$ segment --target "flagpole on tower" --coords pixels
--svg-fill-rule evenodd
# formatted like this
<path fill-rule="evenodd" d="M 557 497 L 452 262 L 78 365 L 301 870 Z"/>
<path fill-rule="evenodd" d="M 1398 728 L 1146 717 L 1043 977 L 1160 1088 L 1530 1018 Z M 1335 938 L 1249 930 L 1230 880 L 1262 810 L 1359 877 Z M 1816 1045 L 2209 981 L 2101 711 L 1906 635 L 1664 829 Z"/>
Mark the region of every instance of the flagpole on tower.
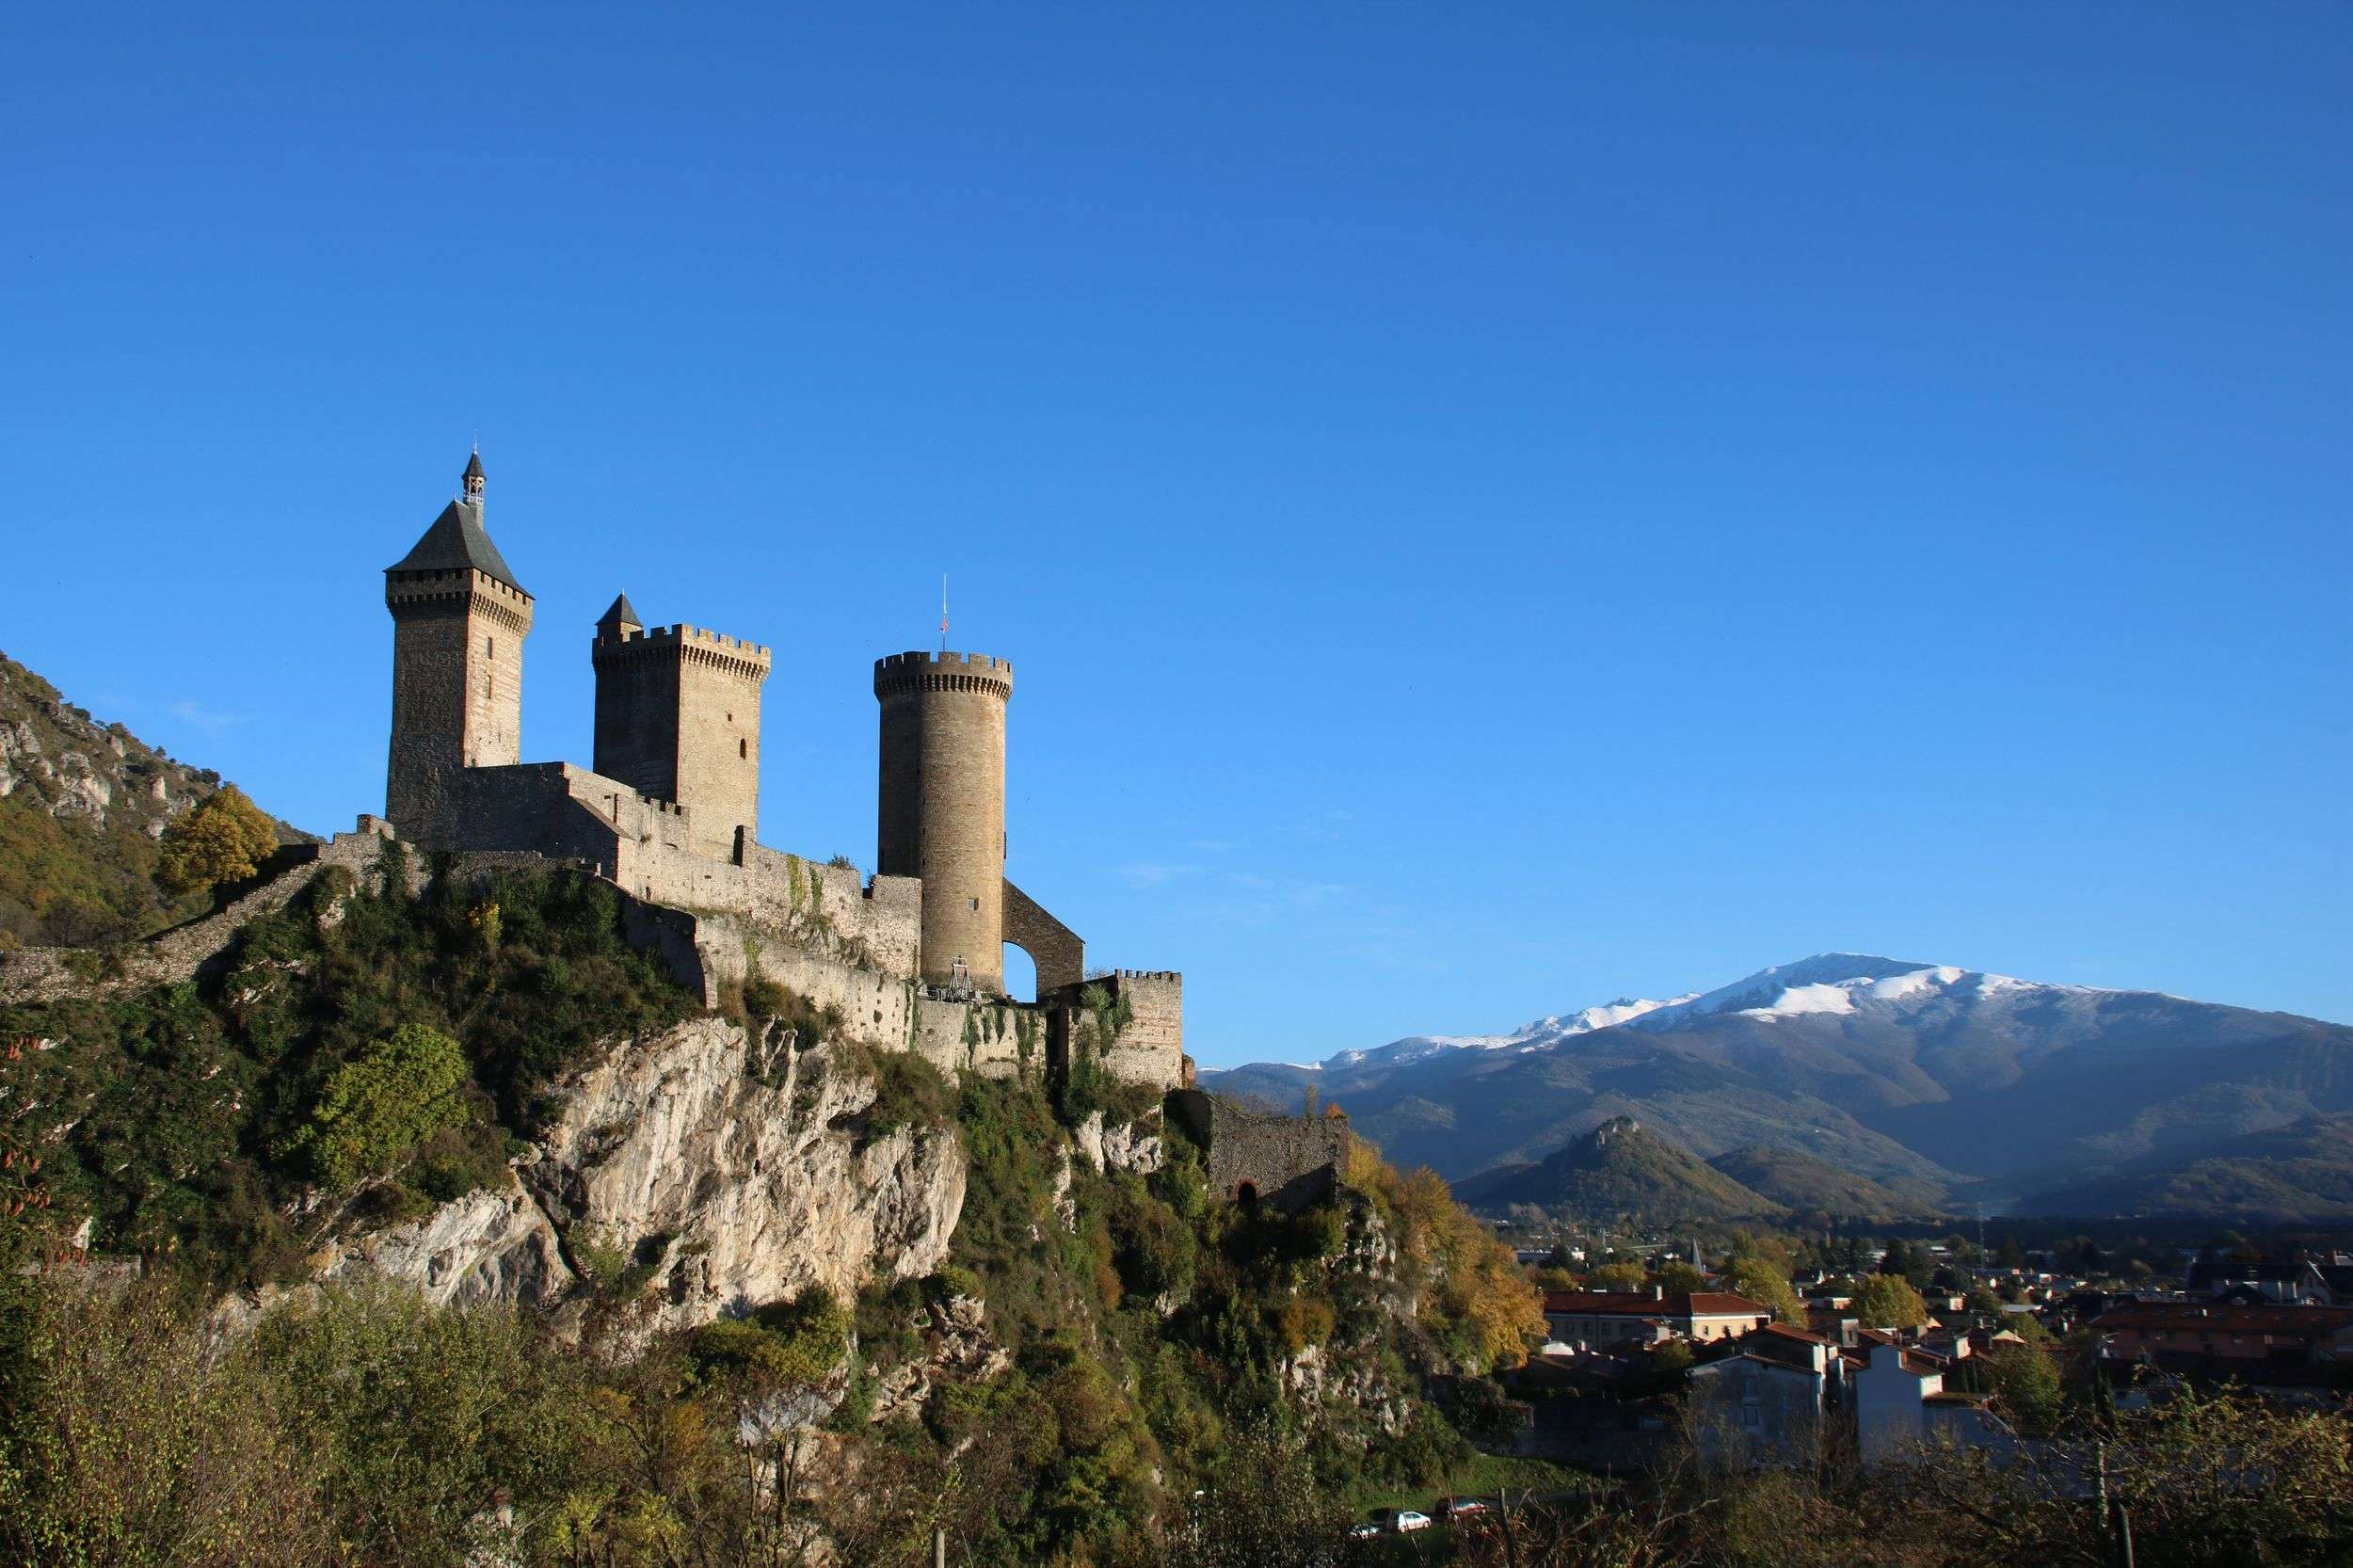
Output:
<path fill-rule="evenodd" d="M 948 574 L 942 574 L 940 634 L 940 651 L 944 655 L 948 650 L 949 616 L 948 595 Z"/>

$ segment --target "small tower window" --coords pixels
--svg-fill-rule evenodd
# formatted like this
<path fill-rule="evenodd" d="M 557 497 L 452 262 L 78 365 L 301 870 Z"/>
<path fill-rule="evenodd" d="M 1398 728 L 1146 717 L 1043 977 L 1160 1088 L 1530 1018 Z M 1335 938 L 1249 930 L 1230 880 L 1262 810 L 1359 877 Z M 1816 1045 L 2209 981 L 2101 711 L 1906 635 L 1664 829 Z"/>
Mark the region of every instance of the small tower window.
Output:
<path fill-rule="evenodd" d="M 494 636 L 486 637 L 486 656 L 495 657 L 495 640 Z"/>
<path fill-rule="evenodd" d="M 748 748 L 747 740 L 739 738 L 739 759 L 748 760 Z"/>
<path fill-rule="evenodd" d="M 979 898 L 975 897 L 968 900 L 968 905 L 971 911 L 977 911 L 980 906 L 980 903 Z"/>

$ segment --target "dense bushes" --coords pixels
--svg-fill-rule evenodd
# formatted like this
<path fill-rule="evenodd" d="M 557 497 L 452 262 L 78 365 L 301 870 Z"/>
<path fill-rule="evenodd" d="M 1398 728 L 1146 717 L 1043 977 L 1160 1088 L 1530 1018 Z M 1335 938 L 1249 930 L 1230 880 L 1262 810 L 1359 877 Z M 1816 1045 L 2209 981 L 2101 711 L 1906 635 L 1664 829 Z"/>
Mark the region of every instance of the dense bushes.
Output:
<path fill-rule="evenodd" d="M 344 1190 L 365 1176 L 383 1173 L 441 1128 L 463 1126 L 472 1116 L 463 1096 L 469 1070 L 456 1041 L 422 1024 L 406 1024 L 339 1067 L 327 1080 L 306 1121 L 279 1146 L 278 1154 L 291 1164 L 306 1167 L 320 1184 L 331 1190 Z"/>
<path fill-rule="evenodd" d="M 89 1216 L 94 1249 L 176 1258 L 199 1277 L 256 1283 L 296 1272 L 305 1242 L 287 1215 L 298 1186 L 368 1187 L 360 1212 L 389 1219 L 414 1213 L 502 1175 L 507 1129 L 527 1128 L 538 1090 L 598 1040 L 665 1025 L 694 1012 L 698 1001 L 622 938 L 616 896 L 594 880 L 553 872 L 505 872 L 465 887 L 444 878 L 419 899 L 358 886 L 338 868 L 286 909 L 251 921 L 216 976 L 110 1000 L 0 1008 L 0 1034 L 38 1043 L 0 1064 L 0 1093 L 25 1112 L 12 1130 L 45 1153 L 41 1176 L 58 1216 Z M 399 879 L 398 851 L 388 854 L 387 881 Z"/>

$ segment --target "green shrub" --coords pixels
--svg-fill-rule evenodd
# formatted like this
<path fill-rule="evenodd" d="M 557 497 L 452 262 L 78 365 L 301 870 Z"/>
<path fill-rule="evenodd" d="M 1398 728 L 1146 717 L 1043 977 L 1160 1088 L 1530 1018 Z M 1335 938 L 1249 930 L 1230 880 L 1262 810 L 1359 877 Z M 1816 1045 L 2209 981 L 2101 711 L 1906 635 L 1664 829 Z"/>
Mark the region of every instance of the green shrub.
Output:
<path fill-rule="evenodd" d="M 878 1139 L 907 1126 L 926 1130 L 944 1127 L 952 1121 L 954 1093 L 943 1076 L 929 1062 L 913 1052 L 867 1050 L 857 1054 L 857 1066 L 869 1076 L 876 1088 L 876 1098 L 861 1115 L 866 1138 Z"/>
<path fill-rule="evenodd" d="M 437 1130 L 462 1125 L 472 1116 L 461 1091 L 467 1080 L 466 1060 L 456 1040 L 422 1024 L 406 1024 L 397 1029 L 375 1048 L 340 1067 L 325 1082 L 304 1126 L 285 1145 L 285 1156 L 307 1166 L 320 1183 L 333 1190 L 344 1190 L 366 1176 L 382 1174 Z"/>
<path fill-rule="evenodd" d="M 820 1384 L 838 1367 L 848 1351 L 852 1319 L 823 1287 L 812 1287 L 789 1302 L 760 1308 L 748 1318 L 720 1320 L 694 1331 L 689 1341 L 691 1352 L 706 1373 L 740 1377 L 769 1385 Z"/>

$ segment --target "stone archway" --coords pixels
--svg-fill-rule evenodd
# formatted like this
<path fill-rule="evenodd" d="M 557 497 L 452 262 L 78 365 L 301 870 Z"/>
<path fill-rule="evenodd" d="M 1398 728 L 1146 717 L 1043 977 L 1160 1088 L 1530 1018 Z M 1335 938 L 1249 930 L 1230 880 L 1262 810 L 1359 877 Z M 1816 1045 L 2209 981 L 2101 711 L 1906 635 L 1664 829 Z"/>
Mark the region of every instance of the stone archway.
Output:
<path fill-rule="evenodd" d="M 1003 885 L 1002 937 L 1006 945 L 1020 949 L 1034 964 L 1036 984 L 1033 1000 L 1042 1000 L 1054 992 L 1080 984 L 1084 974 L 1084 947 L 1081 939 L 1008 880 Z"/>

